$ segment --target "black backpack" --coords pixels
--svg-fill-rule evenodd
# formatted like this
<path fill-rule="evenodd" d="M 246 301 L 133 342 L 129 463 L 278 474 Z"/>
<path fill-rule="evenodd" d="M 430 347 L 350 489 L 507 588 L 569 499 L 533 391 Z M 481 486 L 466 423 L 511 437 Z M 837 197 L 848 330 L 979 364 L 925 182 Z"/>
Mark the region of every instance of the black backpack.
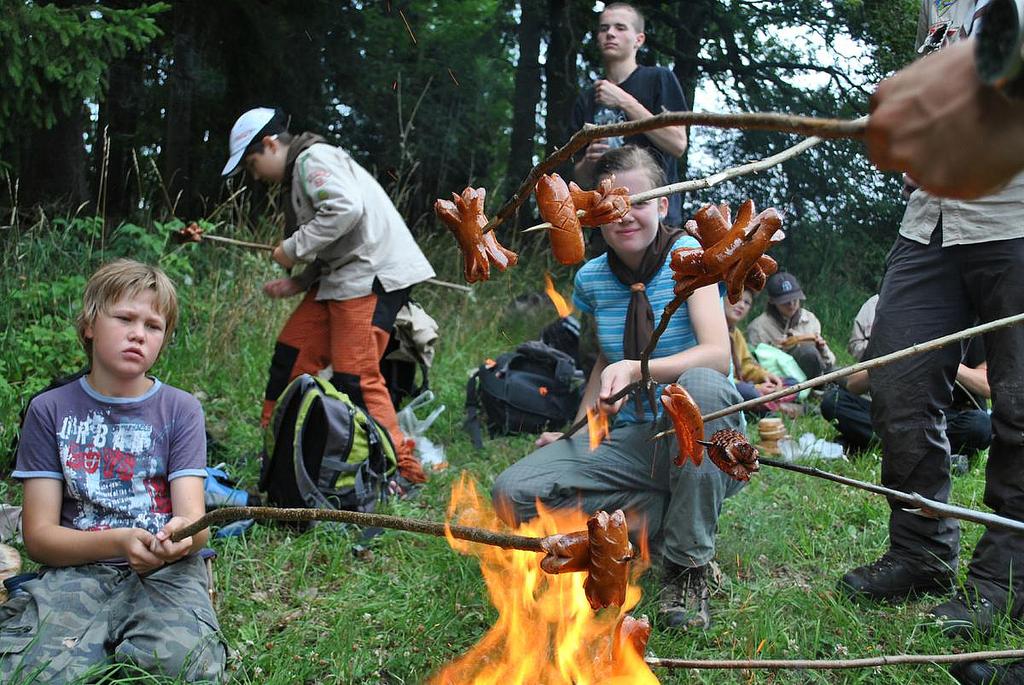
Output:
<path fill-rule="evenodd" d="M 570 356 L 539 341 L 522 343 L 514 352 L 503 353 L 497 360 L 484 362 L 467 382 L 466 420 L 464 425 L 478 450 L 483 446 L 480 419 L 481 410 L 490 436 L 524 433 L 536 434 L 548 430 L 557 430 L 573 418 L 578 408 L 583 376 Z"/>
<path fill-rule="evenodd" d="M 279 398 L 266 433 L 259 489 L 267 493 L 268 502 L 277 506 L 372 511 L 387 494 L 387 482 L 397 469 L 395 451 L 388 432 L 326 380 L 303 373 L 291 382 Z"/>

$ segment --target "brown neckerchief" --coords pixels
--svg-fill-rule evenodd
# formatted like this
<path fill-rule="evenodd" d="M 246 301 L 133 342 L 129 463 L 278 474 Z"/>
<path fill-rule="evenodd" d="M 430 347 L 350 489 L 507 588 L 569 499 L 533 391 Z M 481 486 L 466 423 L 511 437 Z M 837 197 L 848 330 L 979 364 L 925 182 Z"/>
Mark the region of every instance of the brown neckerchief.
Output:
<path fill-rule="evenodd" d="M 623 359 L 638 359 L 652 337 L 655 326 L 654 314 L 646 292 L 645 284 L 653 278 L 661 268 L 678 237 L 684 234 L 682 230 L 660 225 L 655 238 L 647 248 L 641 260 L 639 267 L 635 272 L 623 263 L 613 250 L 608 251 L 608 265 L 613 275 L 624 285 L 630 288 L 631 296 L 626 315 L 623 339 Z"/>
<path fill-rule="evenodd" d="M 291 197 L 291 192 L 294 168 L 297 158 L 303 151 L 316 144 L 328 142 L 321 136 L 308 132 L 304 132 L 293 139 L 289 145 L 286 157 L 285 173 L 282 185 L 285 191 L 284 202 L 284 212 L 285 218 L 284 237 L 288 239 L 298 228 L 297 217 Z"/>

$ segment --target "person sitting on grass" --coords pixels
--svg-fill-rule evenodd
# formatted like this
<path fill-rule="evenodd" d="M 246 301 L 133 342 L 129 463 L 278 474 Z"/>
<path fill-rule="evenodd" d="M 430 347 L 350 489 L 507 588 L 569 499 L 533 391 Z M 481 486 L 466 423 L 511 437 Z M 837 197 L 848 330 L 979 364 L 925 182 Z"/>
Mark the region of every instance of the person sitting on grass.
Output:
<path fill-rule="evenodd" d="M 753 301 L 753 291 L 745 289 L 737 303 L 725 302 L 725 314 L 730 336 L 733 366 L 736 377 L 736 386 L 744 401 L 754 399 L 794 384 L 794 379 L 784 379 L 762 367 L 751 353 L 743 333 L 737 326 L 750 311 Z M 775 402 L 771 402 L 749 409 L 752 413 L 762 416 L 771 411 L 777 411 L 791 417 L 800 415 L 802 407 L 796 404 L 796 394 Z"/>
<path fill-rule="evenodd" d="M 723 501 L 742 487 L 706 459 L 699 465 L 673 466 L 677 450 L 675 438 L 650 443 L 653 432 L 672 427 L 659 402 L 655 412 L 631 398 L 610 403 L 610 396 L 641 378 L 639 355 L 651 338 L 656 317 L 674 297 L 669 255 L 673 249 L 698 246 L 696 240 L 660 224 L 668 208 L 664 198 L 633 205 L 622 221 L 600 227 L 610 250 L 585 264 L 576 274 L 573 299 L 577 309 L 595 320 L 600 353 L 588 380 L 577 419 L 597 405 L 615 415 L 613 431 L 593 452 L 584 431 L 567 441 L 558 433 L 545 433 L 536 441 L 539 449 L 504 471 L 496 480 L 491 494 L 499 515 L 510 525 L 537 517 L 537 501 L 551 508 L 581 508 L 586 512 L 625 510 L 632 535 L 647 530 L 653 553 L 661 557 L 664 570 L 658 612 L 664 626 L 681 629 L 710 626 L 708 575 L 714 555 L 718 518 Z M 698 288 L 674 315 L 653 353 L 649 370 L 658 384 L 679 382 L 707 414 L 742 400 L 729 377 L 730 347 L 719 285 Z M 598 180 L 615 175 L 615 183 L 637 193 L 664 184 L 661 167 L 649 152 L 632 145 L 608 151 L 597 164 Z M 723 428 L 745 430 L 741 413 L 707 423 L 707 435 Z"/>
<path fill-rule="evenodd" d="M 946 436 L 950 444 L 952 470 L 962 473 L 981 450 L 987 449 L 992 440 L 992 421 L 987 409 L 987 402 L 991 395 L 988 379 L 983 340 L 980 336 L 967 342 L 956 376 L 951 404 L 943 410 L 946 421 Z M 869 372 L 865 370 L 853 374 L 846 379 L 845 387 L 839 386 L 828 389 L 822 398 L 821 409 L 822 416 L 835 424 L 845 443 L 858 451 L 866 450 L 877 438 L 872 428 Z M 878 297 L 876 293 L 863 304 L 854 322 L 848 348 L 857 361 L 861 361 L 870 339 Z"/>
<path fill-rule="evenodd" d="M 769 297 L 769 302 L 764 312 L 752 321 L 747 328 L 747 336 L 752 346 L 766 343 L 784 350 L 793 357 L 809 379 L 830 371 L 835 362 L 835 357 L 821 333 L 821 325 L 816 316 L 801 305 L 806 298 L 795 276 L 781 270 L 769 277 L 765 289 Z"/>
<path fill-rule="evenodd" d="M 174 543 L 168 538 L 205 514 L 206 440 L 202 407 L 194 397 L 147 374 L 171 338 L 179 313 L 174 285 L 160 269 L 128 260 L 118 260 L 99 268 L 86 285 L 76 330 L 91 362 L 89 373 L 75 381 L 41 394 L 30 403 L 21 433 L 13 476 L 23 482 L 23 538 L 28 555 L 43 566 L 37 578 L 19 585 L 19 592 L 0 608 L 0 681 L 72 682 L 112 661 L 190 681 L 219 681 L 225 666 L 225 650 L 208 592 L 206 570 L 197 552 L 207 542 L 207 530 Z"/>

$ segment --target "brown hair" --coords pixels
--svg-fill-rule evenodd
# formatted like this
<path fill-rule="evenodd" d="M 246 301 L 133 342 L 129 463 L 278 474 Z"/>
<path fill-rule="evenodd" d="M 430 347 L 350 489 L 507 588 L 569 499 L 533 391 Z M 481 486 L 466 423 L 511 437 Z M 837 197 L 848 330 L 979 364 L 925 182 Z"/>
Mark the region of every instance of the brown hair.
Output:
<path fill-rule="evenodd" d="M 622 147 L 611 149 L 601 156 L 597 162 L 595 170 L 595 178 L 600 181 L 618 172 L 622 172 L 636 169 L 645 172 L 653 188 L 665 185 L 665 176 L 663 167 L 647 149 L 632 145 L 627 145 Z M 638 192 L 632 188 L 631 192 Z"/>
<path fill-rule="evenodd" d="M 643 33 L 645 29 L 645 18 L 641 11 L 629 3 L 621 2 L 614 2 L 605 5 L 602 13 L 609 10 L 620 9 L 625 9 L 631 11 L 635 17 L 635 22 L 634 29 L 639 33 Z"/>
<path fill-rule="evenodd" d="M 157 267 L 126 259 L 119 259 L 102 266 L 93 274 L 86 285 L 83 295 L 83 307 L 76 319 L 76 330 L 80 341 L 91 363 L 92 355 L 92 340 L 85 337 L 86 328 L 92 325 L 100 313 L 107 313 L 112 306 L 125 297 L 135 297 L 147 289 L 155 292 L 154 309 L 165 318 L 164 348 L 170 340 L 178 319 L 178 304 L 175 286 L 163 271 Z"/>

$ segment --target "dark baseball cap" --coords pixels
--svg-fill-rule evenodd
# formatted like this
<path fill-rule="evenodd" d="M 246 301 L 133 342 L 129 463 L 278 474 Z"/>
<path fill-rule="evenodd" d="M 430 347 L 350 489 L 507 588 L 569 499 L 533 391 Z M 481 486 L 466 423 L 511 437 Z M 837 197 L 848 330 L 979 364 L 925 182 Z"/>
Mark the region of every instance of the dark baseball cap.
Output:
<path fill-rule="evenodd" d="M 795 276 L 787 272 L 779 272 L 772 275 L 767 281 L 766 288 L 769 298 L 769 302 L 774 305 L 784 304 L 796 300 L 802 300 L 806 299 L 800 285 Z"/>

